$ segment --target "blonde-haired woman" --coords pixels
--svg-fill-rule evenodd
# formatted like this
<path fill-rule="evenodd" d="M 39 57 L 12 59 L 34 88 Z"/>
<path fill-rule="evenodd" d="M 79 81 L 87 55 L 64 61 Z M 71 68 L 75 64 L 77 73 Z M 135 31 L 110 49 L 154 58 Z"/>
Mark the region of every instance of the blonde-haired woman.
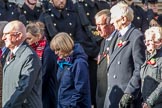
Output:
<path fill-rule="evenodd" d="M 58 57 L 57 61 L 58 67 L 57 75 L 57 79 L 59 83 L 58 96 L 58 108 L 89 108 L 91 107 L 90 92 L 89 77 L 88 73 L 89 73 L 88 69 L 87 56 L 84 51 L 80 44 L 74 44 L 73 40 L 71 38 L 67 33 L 63 32 L 59 33 L 51 40 L 50 46 L 51 48 L 55 53 Z"/>
<path fill-rule="evenodd" d="M 143 101 L 143 108 L 161 108 L 162 106 L 162 28 L 158 27 L 152 27 L 147 30 L 146 29 L 145 36 L 145 44 L 147 48 L 146 55 L 146 60 L 144 64 L 142 66 L 140 74 L 142 81 L 142 88 L 141 86 Z"/>
<path fill-rule="evenodd" d="M 38 56 L 42 62 L 42 80 L 43 78 L 42 85 L 42 96 L 43 108 L 56 108 L 57 104 L 57 88 L 58 86 L 56 78 L 57 66 L 56 60 L 56 56 L 50 48 L 49 44 L 46 39 L 44 35 L 44 24 L 41 22 L 37 21 L 35 22 L 31 22 L 26 26 L 27 36 L 26 40 L 29 45 L 35 50 Z"/>

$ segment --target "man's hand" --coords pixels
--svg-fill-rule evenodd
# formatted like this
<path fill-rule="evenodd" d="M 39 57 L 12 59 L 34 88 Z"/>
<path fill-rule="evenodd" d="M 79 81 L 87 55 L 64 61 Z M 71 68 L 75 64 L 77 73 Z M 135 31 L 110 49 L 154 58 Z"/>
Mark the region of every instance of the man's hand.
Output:
<path fill-rule="evenodd" d="M 129 94 L 124 94 L 121 99 L 119 103 L 119 108 L 130 108 L 130 106 L 133 100 L 133 96 Z"/>

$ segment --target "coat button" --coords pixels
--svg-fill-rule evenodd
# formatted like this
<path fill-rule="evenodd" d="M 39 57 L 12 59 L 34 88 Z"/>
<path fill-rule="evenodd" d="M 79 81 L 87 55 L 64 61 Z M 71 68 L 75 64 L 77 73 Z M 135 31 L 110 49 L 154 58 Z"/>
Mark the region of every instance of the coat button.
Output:
<path fill-rule="evenodd" d="M 54 17 L 54 14 L 51 14 L 51 17 Z"/>
<path fill-rule="evenodd" d="M 118 77 L 115 75 L 112 77 L 115 79 Z"/>
<path fill-rule="evenodd" d="M 109 73 L 106 75 L 109 76 Z"/>
<path fill-rule="evenodd" d="M 108 90 L 110 90 L 110 86 L 108 86 Z"/>
<path fill-rule="evenodd" d="M 24 11 L 24 15 L 25 14 L 28 12 Z"/>
<path fill-rule="evenodd" d="M 85 14 L 88 16 L 91 14 L 88 12 Z"/>
<path fill-rule="evenodd" d="M 11 12 L 12 16 L 14 13 L 15 12 Z"/>
<path fill-rule="evenodd" d="M 72 23 L 70 21 L 69 25 L 72 26 Z"/>
<path fill-rule="evenodd" d="M 117 64 L 121 64 L 120 60 L 119 62 L 118 60 Z"/>
<path fill-rule="evenodd" d="M 137 17 L 138 20 L 140 20 L 140 17 Z"/>

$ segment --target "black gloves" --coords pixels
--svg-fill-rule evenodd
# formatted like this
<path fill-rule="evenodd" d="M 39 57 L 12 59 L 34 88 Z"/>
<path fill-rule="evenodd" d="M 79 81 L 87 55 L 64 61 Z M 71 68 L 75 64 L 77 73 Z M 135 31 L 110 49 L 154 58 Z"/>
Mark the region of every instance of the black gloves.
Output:
<path fill-rule="evenodd" d="M 130 108 L 130 106 L 133 100 L 133 96 L 129 94 L 124 94 L 121 99 L 119 103 L 119 108 Z"/>

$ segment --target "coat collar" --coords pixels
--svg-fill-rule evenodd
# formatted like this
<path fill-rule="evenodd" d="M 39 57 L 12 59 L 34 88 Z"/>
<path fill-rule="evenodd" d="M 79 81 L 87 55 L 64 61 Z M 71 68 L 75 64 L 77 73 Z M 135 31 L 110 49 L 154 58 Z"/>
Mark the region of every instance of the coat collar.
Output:
<path fill-rule="evenodd" d="M 109 66 L 115 58 L 119 53 L 120 51 L 121 53 L 121 51 L 129 42 L 129 38 L 131 33 L 134 31 L 135 28 L 132 24 L 131 26 L 125 34 L 126 35 L 122 36 L 122 42 L 124 42 L 123 46 L 119 48 L 116 49 L 114 48 L 118 37 L 118 32 L 116 32 L 113 39 L 112 40 L 112 44 L 110 46 L 110 57 L 111 55 L 110 60 L 108 67 L 109 67 Z"/>
<path fill-rule="evenodd" d="M 24 41 L 20 47 L 19 47 L 14 56 L 14 60 L 13 58 L 9 63 L 7 60 L 8 59 L 11 52 L 9 52 L 6 58 L 6 62 L 4 66 L 4 69 L 8 67 L 10 64 L 11 63 L 17 58 L 19 58 L 22 54 L 28 45 L 25 41 Z"/>

